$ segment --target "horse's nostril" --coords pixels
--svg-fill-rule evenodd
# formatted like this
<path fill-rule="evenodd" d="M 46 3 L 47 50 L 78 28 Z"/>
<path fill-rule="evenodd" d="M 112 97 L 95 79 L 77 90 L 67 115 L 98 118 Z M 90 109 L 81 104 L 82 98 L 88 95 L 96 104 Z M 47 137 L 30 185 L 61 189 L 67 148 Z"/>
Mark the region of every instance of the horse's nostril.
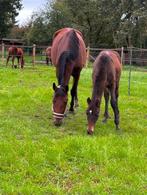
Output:
<path fill-rule="evenodd" d="M 54 121 L 54 125 L 56 126 L 60 126 L 62 123 L 62 121 Z"/>
<path fill-rule="evenodd" d="M 91 130 L 87 130 L 87 134 L 90 135 L 94 134 L 93 133 L 93 131 Z"/>

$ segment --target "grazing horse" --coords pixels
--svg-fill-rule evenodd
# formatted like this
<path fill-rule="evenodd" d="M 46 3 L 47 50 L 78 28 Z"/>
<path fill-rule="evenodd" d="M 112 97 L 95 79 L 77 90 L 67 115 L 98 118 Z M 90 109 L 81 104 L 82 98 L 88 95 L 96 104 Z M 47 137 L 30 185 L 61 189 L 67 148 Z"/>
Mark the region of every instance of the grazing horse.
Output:
<path fill-rule="evenodd" d="M 9 48 L 8 51 L 8 55 L 6 65 L 7 67 L 10 58 L 12 57 L 12 68 L 14 68 L 14 64 L 15 58 L 16 57 L 18 61 L 18 66 L 22 65 L 21 66 L 22 69 L 24 66 L 24 65 L 23 50 L 20 48 L 18 48 L 14 46 L 13 46 Z"/>
<path fill-rule="evenodd" d="M 92 134 L 93 133 L 95 124 L 98 119 L 100 110 L 101 99 L 104 92 L 105 103 L 105 107 L 104 118 L 103 122 L 106 122 L 109 117 L 108 110 L 109 94 L 111 97 L 111 104 L 114 114 L 114 120 L 116 127 L 116 129 L 119 129 L 119 118 L 118 99 L 119 80 L 120 80 L 122 66 L 120 62 L 120 57 L 118 53 L 113 51 L 102 51 L 95 60 L 94 65 L 92 78 L 93 80 L 93 87 L 92 98 L 87 98 L 88 108 L 86 112 L 87 116 L 88 126 L 87 132 L 88 130 L 88 134 Z"/>
<path fill-rule="evenodd" d="M 80 75 L 80 73 L 86 62 L 86 49 L 81 32 L 77 30 L 70 28 L 64 28 L 59 30 L 54 34 L 52 47 L 51 51 L 51 55 L 52 63 L 55 65 L 56 69 L 56 74 L 58 82 L 58 87 L 54 82 L 53 85 L 54 94 L 53 101 L 53 112 L 54 124 L 57 125 L 61 125 L 64 117 L 65 115 L 68 98 L 68 86 L 71 75 L 73 76 L 73 85 L 71 91 L 71 101 L 69 111 L 73 112 L 74 110 L 74 105 L 76 106 L 78 105 L 77 88 Z"/>
<path fill-rule="evenodd" d="M 51 55 L 51 47 L 48 47 L 46 50 L 46 63 L 48 66 L 49 62 L 52 66 Z"/>

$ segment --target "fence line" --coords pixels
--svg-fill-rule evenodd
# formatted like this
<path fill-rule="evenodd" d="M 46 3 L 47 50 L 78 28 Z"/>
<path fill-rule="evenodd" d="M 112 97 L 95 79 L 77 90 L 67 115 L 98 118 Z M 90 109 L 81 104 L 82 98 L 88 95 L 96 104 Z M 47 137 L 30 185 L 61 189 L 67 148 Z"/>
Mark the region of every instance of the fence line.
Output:
<path fill-rule="evenodd" d="M 130 95 L 131 89 L 131 76 L 132 64 L 139 65 L 147 66 L 147 49 L 135 48 L 136 47 L 123 48 L 125 47 L 119 48 L 113 48 L 109 49 L 101 48 L 93 48 L 87 47 L 87 56 L 86 67 L 88 66 L 88 62 L 90 61 L 94 61 L 97 56 L 101 51 L 106 50 L 112 50 L 116 51 L 120 54 L 121 58 L 121 63 L 124 64 L 129 64 L 128 87 L 128 95 Z M 22 45 L 14 45 L 23 49 L 24 49 L 24 57 L 30 56 L 32 66 L 34 67 L 36 63 L 41 63 L 45 61 L 46 60 L 42 58 L 45 57 L 46 57 L 46 48 L 50 46 L 39 46 L 34 44 L 30 46 Z M 13 45 L 5 45 L 3 42 L 0 46 L 1 60 L 3 65 L 4 63 L 6 51 L 8 48 L 12 46 Z M 38 61 L 37 57 L 41 57 L 40 61 Z"/>

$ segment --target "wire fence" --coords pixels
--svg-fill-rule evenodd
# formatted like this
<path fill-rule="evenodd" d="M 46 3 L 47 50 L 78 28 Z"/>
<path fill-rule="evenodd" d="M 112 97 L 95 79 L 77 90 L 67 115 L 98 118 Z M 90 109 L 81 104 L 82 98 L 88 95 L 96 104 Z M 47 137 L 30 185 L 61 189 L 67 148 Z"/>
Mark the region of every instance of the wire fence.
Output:
<path fill-rule="evenodd" d="M 127 65 L 129 66 L 128 79 L 128 93 L 130 96 L 131 90 L 131 77 L 132 67 L 134 66 L 139 67 L 143 70 L 147 72 L 147 49 L 136 48 L 132 47 L 126 48 L 114 48 L 110 49 L 100 48 L 93 48 L 87 47 L 87 60 L 86 67 L 91 66 L 92 63 L 88 63 L 90 62 L 94 62 L 94 61 L 100 52 L 104 50 L 112 50 L 118 52 L 121 58 L 121 62 L 123 65 Z M 39 46 L 34 44 L 31 46 L 20 46 L 14 45 L 17 47 L 22 48 L 24 52 L 25 66 L 32 66 L 34 67 L 36 65 L 46 64 L 46 59 L 47 55 L 46 50 L 49 46 Z M 1 44 L 0 47 L 0 55 L 1 61 L 0 65 L 4 66 L 6 64 L 6 60 L 8 55 L 8 48 L 12 46 L 13 45 L 9 45 Z"/>

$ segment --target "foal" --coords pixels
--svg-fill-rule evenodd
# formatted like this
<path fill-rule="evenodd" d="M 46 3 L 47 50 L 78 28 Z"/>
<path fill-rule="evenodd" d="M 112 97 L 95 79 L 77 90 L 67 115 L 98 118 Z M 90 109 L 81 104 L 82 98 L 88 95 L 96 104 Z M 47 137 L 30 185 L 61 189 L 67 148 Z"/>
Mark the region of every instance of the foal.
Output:
<path fill-rule="evenodd" d="M 109 117 L 108 110 L 109 94 L 111 97 L 111 104 L 114 114 L 114 120 L 116 127 L 116 129 L 119 129 L 119 118 L 118 99 L 118 95 L 119 83 L 121 72 L 121 68 L 120 57 L 118 53 L 113 51 L 102 51 L 95 60 L 94 65 L 92 78 L 93 80 L 93 87 L 92 98 L 87 98 L 88 108 L 86 114 L 87 114 L 88 126 L 88 134 L 92 134 L 94 132 L 94 128 L 95 124 L 98 119 L 100 110 L 101 99 L 104 92 L 105 103 L 104 122 L 106 122 Z"/>

